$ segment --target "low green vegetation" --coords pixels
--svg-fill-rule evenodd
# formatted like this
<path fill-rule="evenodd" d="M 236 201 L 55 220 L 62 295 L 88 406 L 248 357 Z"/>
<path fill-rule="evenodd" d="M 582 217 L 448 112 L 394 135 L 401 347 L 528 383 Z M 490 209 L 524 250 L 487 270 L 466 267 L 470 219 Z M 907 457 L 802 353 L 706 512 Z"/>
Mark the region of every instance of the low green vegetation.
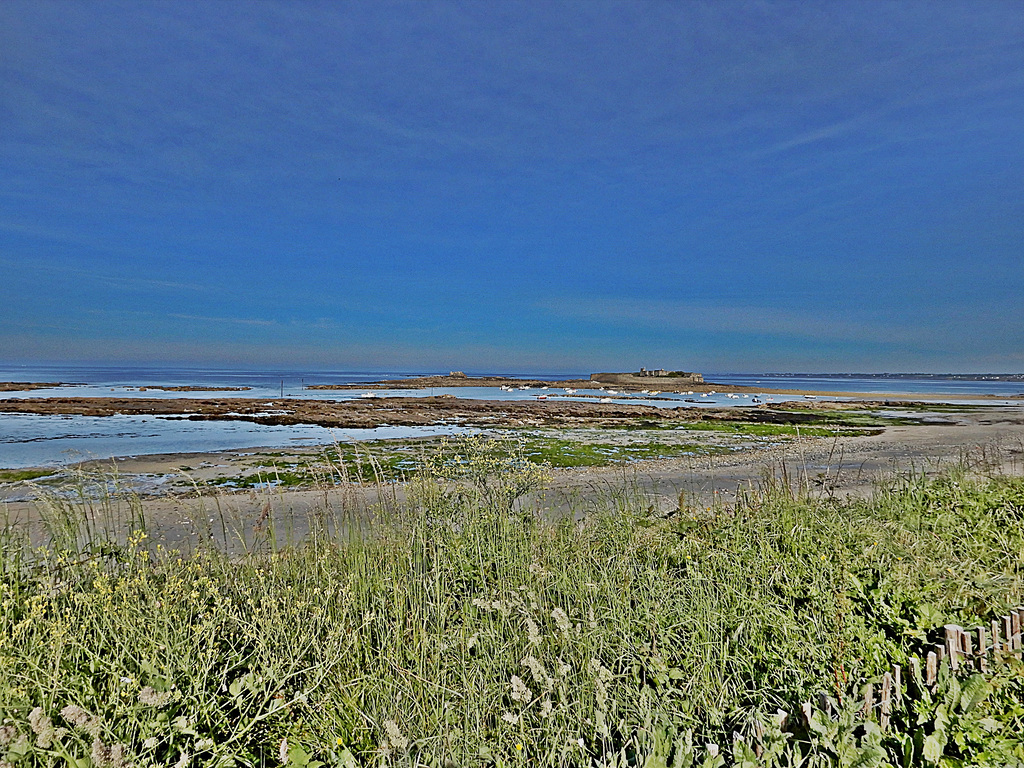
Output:
<path fill-rule="evenodd" d="M 301 457 L 266 454 L 252 457 L 253 471 L 239 475 L 225 476 L 209 481 L 209 485 L 232 488 L 303 487 L 342 482 L 378 483 L 409 479 L 446 452 L 450 444 L 444 440 L 399 445 L 383 441 L 342 450 L 331 448 L 321 454 Z M 520 452 L 527 462 L 559 468 L 605 466 L 645 460 L 730 453 L 732 448 L 708 443 L 647 440 L 624 442 L 601 441 L 599 430 L 586 439 L 564 439 L 553 429 L 550 434 L 540 431 L 505 434 L 506 439 L 492 440 L 494 459 L 508 458 L 512 453 Z M 796 435 L 794 430 L 759 430 L 755 427 L 776 425 L 755 425 L 752 431 L 723 430 L 733 434 Z M 831 431 L 822 431 L 822 435 L 833 435 Z"/>
<path fill-rule="evenodd" d="M 49 476 L 55 473 L 55 469 L 0 469 L 0 483 L 12 483 L 36 479 Z"/>
<path fill-rule="evenodd" d="M 585 442 L 549 437 L 529 437 L 523 441 L 522 450 L 526 459 L 532 462 L 561 468 L 572 467 L 603 466 L 645 460 L 728 453 L 730 449 L 720 446 L 696 443 L 639 442 L 635 443 L 607 443 Z"/>
<path fill-rule="evenodd" d="M 648 517 L 649 501 L 628 485 L 608 495 L 598 510 L 580 519 L 543 520 L 522 501 L 544 482 L 544 470 L 519 447 L 476 439 L 449 443 L 425 461 L 401 504 L 385 487 L 373 508 L 354 507 L 327 492 L 306 537 L 285 542 L 274 534 L 273 520 L 238 521 L 249 533 L 245 554 L 226 555 L 213 537 L 201 535 L 172 549 L 148 537 L 144 506 L 136 497 L 114 495 L 96 503 L 123 524 L 100 529 L 86 503 L 54 499 L 43 505 L 50 538 L 42 549 L 10 524 L 0 532 L 0 760 L 15 766 L 545 766 L 753 766 L 1006 765 L 1024 762 L 1024 678 L 1019 661 L 959 682 L 944 667 L 936 690 L 922 686 L 886 732 L 859 712 L 858 686 L 917 656 L 946 621 L 972 626 L 1024 600 L 1024 479 L 972 479 L 960 472 L 935 480 L 895 478 L 868 500 L 813 499 L 773 484 L 728 506 L 685 508 L 667 518 Z M 838 714 L 801 720 L 800 705 L 825 694 Z"/>
<path fill-rule="evenodd" d="M 833 437 L 838 435 L 851 436 L 879 434 L 882 430 L 860 429 L 850 429 L 851 424 L 838 424 L 830 420 L 828 426 L 805 426 L 794 424 L 767 423 L 705 420 L 689 423 L 676 428 L 694 431 L 719 432 L 738 435 L 801 437 Z"/>

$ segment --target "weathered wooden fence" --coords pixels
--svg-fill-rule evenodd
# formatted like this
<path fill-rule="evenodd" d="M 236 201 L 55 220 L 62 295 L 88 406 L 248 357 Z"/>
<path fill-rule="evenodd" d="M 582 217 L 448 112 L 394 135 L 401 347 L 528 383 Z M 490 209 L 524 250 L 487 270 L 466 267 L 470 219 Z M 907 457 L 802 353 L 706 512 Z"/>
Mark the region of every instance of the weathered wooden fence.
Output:
<path fill-rule="evenodd" d="M 1019 607 L 1000 617 L 991 620 L 987 626 L 981 626 L 968 630 L 958 625 L 949 624 L 944 626 L 944 642 L 935 644 L 925 657 L 924 670 L 920 669 L 920 659 L 911 658 L 909 672 L 913 679 L 923 679 L 925 686 L 936 686 L 940 663 L 945 659 L 954 674 L 979 671 L 988 672 L 991 666 L 1002 664 L 1009 658 L 1022 656 L 1022 624 L 1024 620 L 1024 607 Z M 863 701 L 862 712 L 866 719 L 877 713 L 879 725 L 883 731 L 888 728 L 895 703 L 902 701 L 907 691 L 904 682 L 907 678 L 900 666 L 894 664 L 892 669 L 884 674 L 878 685 L 866 684 L 862 690 Z M 807 701 L 802 707 L 803 716 L 809 724 L 815 706 Z M 827 698 L 823 693 L 819 702 L 820 708 L 832 715 Z"/>

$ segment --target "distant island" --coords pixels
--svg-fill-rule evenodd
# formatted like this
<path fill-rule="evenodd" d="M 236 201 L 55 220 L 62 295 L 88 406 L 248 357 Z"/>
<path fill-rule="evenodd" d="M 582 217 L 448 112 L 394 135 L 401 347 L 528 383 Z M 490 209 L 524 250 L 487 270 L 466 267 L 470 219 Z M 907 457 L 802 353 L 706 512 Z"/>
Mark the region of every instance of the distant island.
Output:
<path fill-rule="evenodd" d="M 660 390 L 669 391 L 705 384 L 701 373 L 642 368 L 638 371 L 618 373 L 612 372 L 594 373 L 587 379 L 548 380 L 510 377 L 506 376 L 469 376 L 461 371 L 452 371 L 446 375 L 425 376 L 359 383 L 309 385 L 305 389 L 314 390 L 375 389 L 417 389 L 439 387 L 501 387 L 532 388 L 536 387 L 590 388 L 607 384 L 614 384 L 627 388 L 647 388 L 656 384 Z"/>
<path fill-rule="evenodd" d="M 845 378 L 890 379 L 895 380 L 914 379 L 937 380 L 988 381 L 1024 381 L 1024 373 L 886 373 L 774 373 L 761 375 L 783 378 L 806 378 L 823 377 L 840 379 Z"/>

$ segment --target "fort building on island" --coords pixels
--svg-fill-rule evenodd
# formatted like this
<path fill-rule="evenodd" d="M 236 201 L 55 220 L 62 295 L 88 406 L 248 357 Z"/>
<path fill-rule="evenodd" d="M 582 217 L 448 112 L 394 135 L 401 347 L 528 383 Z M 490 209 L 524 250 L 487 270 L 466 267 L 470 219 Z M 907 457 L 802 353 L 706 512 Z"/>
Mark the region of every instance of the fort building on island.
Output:
<path fill-rule="evenodd" d="M 678 383 L 702 384 L 704 380 L 702 374 L 694 372 L 674 371 L 663 369 L 651 369 L 641 368 L 636 372 L 625 372 L 619 373 L 609 372 L 592 374 L 590 378 L 594 381 L 606 383 L 631 383 L 639 379 L 662 378 L 669 378 Z"/>

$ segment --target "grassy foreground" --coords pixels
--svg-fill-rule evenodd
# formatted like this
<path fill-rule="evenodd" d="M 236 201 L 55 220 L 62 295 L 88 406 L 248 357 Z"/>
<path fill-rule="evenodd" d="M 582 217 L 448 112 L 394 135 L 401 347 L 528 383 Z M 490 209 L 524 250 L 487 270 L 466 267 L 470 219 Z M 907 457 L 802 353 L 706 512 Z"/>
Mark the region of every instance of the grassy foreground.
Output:
<path fill-rule="evenodd" d="M 935 696 L 916 702 L 886 734 L 856 714 L 856 687 L 920 651 L 929 630 L 951 620 L 969 627 L 1024 601 L 1024 480 L 969 480 L 961 473 L 938 480 L 895 481 L 866 502 L 803 498 L 780 486 L 739 500 L 735 508 L 687 509 L 668 519 L 651 519 L 644 496 L 627 487 L 582 521 L 543 522 L 520 499 L 542 481 L 542 470 L 522 456 L 469 440 L 413 479 L 407 503 L 382 506 L 370 521 L 328 501 L 312 536 L 285 546 L 268 533 L 245 557 L 227 557 L 210 540 L 179 553 L 147 538 L 142 504 L 130 496 L 48 503 L 51 544 L 34 550 L 12 524 L 0 532 L 0 766 L 310 766 L 417 765 L 443 766 L 1002 765 L 1024 763 L 1024 677 L 1017 662 L 986 676 L 969 696 L 947 675 Z M 800 703 L 831 696 L 840 714 L 833 722 L 800 723 Z M 109 537 L 95 521 L 102 516 L 129 522 L 130 537 Z"/>

